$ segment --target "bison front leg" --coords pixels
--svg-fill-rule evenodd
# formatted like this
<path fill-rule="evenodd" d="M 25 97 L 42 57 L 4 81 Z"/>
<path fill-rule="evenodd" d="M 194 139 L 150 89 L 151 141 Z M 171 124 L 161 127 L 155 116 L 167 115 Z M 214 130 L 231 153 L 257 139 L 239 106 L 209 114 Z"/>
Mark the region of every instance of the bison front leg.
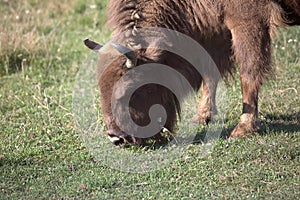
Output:
<path fill-rule="evenodd" d="M 203 80 L 202 86 L 201 89 L 201 97 L 198 106 L 197 114 L 194 116 L 193 121 L 193 122 L 202 124 L 206 125 L 210 122 L 212 118 L 217 112 L 215 103 L 215 99 L 217 83 L 210 83 L 212 84 L 205 83 L 207 82 Z"/>
<path fill-rule="evenodd" d="M 230 138 L 235 138 L 247 136 L 252 134 L 259 129 L 258 110 L 258 96 L 259 90 L 264 80 L 271 70 L 270 59 L 270 42 L 269 27 L 264 20 L 253 21 L 236 26 L 231 30 L 235 57 L 240 67 L 240 76 L 242 88 L 243 110 L 238 124 L 230 134 Z"/>

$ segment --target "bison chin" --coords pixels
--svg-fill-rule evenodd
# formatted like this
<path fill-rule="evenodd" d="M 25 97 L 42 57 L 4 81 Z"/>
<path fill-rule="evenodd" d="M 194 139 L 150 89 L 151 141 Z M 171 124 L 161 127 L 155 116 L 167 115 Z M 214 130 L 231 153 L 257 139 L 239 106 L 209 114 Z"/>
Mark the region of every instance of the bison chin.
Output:
<path fill-rule="evenodd" d="M 113 108 L 113 116 L 109 116 L 111 120 L 109 124 L 108 136 L 111 142 L 117 146 L 144 145 L 150 140 L 161 141 L 165 141 L 172 136 L 169 134 L 165 134 L 167 130 L 171 132 L 176 122 L 177 116 L 179 113 L 179 103 L 171 91 L 164 87 L 156 84 L 147 84 L 137 89 L 130 98 L 129 105 L 126 109 L 123 99 L 128 98 L 125 90 L 124 94 L 115 100 Z M 129 111 L 129 115 L 126 115 L 126 110 Z M 165 135 L 161 135 L 163 131 Z"/>

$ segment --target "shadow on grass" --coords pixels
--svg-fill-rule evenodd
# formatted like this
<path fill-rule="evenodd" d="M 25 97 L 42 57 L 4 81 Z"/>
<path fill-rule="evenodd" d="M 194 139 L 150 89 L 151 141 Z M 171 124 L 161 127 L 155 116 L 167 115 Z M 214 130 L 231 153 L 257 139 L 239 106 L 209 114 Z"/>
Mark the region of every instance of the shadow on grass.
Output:
<path fill-rule="evenodd" d="M 0 77 L 9 75 L 17 73 L 23 70 L 30 63 L 34 60 L 38 60 L 46 57 L 47 53 L 45 50 L 38 49 L 30 52 L 26 51 L 28 50 L 20 49 L 16 49 L 16 50 L 4 52 L 0 52 Z"/>
<path fill-rule="evenodd" d="M 265 115 L 265 119 L 261 121 L 261 128 L 259 132 L 257 132 L 261 135 L 266 135 L 270 133 L 284 133 L 293 134 L 299 132 L 300 132 L 300 112 L 296 112 L 298 113 L 285 114 L 281 115 L 271 115 L 269 114 Z"/>
<path fill-rule="evenodd" d="M 178 143 L 181 145 L 188 145 L 186 144 L 181 144 L 181 142 L 186 141 L 189 143 L 194 144 L 204 144 L 208 142 L 210 142 L 214 140 L 222 139 L 224 140 L 228 138 L 230 133 L 231 132 L 226 129 L 223 129 L 221 133 L 215 132 L 217 133 L 207 133 L 208 131 L 209 126 L 203 126 L 200 131 L 195 134 L 196 135 L 185 138 L 187 137 L 182 137 L 179 135 L 176 136 L 176 140 L 180 142 Z M 159 141 L 151 140 L 142 144 L 142 148 L 144 148 L 146 150 L 151 150 L 153 151 L 161 149 L 170 145 L 170 142 L 174 140 L 174 138 L 168 137 L 170 138 L 165 138 Z M 212 134 L 214 135 L 211 139 L 208 134 Z M 234 128 L 233 126 L 232 129 Z M 209 140 L 211 141 L 206 141 Z"/>
<path fill-rule="evenodd" d="M 22 70 L 22 66 L 24 62 L 28 60 L 29 56 L 29 53 L 26 52 L 21 50 L 15 50 L 17 51 L 8 52 L 0 57 L 0 76 L 9 75 L 16 73 Z"/>
<path fill-rule="evenodd" d="M 300 112 L 296 113 L 281 115 L 271 115 L 269 114 L 265 115 L 263 120 L 261 120 L 261 125 L 260 129 L 256 134 L 263 136 L 263 135 L 286 134 L 286 133 L 291 134 L 295 133 L 300 132 Z M 235 127 L 236 124 L 232 124 L 227 128 L 222 129 L 221 134 L 219 129 L 217 129 L 218 132 L 207 133 L 211 126 L 215 126 L 212 123 L 206 126 L 199 127 L 199 131 L 195 135 L 188 138 L 184 138 L 177 134 L 176 139 L 178 141 L 180 146 L 180 141 L 192 141 L 191 144 L 199 144 L 199 145 L 216 140 L 227 140 L 230 134 Z M 170 146 L 171 141 L 175 140 L 174 138 L 166 136 L 157 140 L 153 139 L 147 140 L 139 146 L 124 146 L 130 150 L 156 151 Z M 213 134 L 212 138 L 206 134 Z M 228 118 L 227 120 L 226 119 L 228 125 Z"/>
<path fill-rule="evenodd" d="M 299 133 L 300 131 L 300 112 L 295 113 L 278 115 L 272 115 L 268 114 L 264 116 L 265 120 L 261 120 L 261 125 L 260 129 L 257 133 L 262 136 L 266 135 L 275 134 L 292 134 Z M 193 144 L 203 144 L 205 141 L 206 136 L 207 128 L 204 127 L 201 131 L 197 133 L 194 139 Z M 220 139 L 225 140 L 227 139 L 235 127 L 235 125 L 233 125 L 228 128 L 224 129 L 223 129 L 220 135 Z"/>

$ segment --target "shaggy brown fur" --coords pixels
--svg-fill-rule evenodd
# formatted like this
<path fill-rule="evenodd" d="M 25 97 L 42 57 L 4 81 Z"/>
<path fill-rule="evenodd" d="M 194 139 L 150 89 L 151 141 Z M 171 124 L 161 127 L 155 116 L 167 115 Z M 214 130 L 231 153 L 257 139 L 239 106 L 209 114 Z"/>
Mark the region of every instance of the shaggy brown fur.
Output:
<path fill-rule="evenodd" d="M 272 33 L 278 25 L 300 25 L 300 5 L 299 0 L 121 0 L 110 0 L 108 10 L 109 26 L 115 29 L 114 36 L 126 31 L 133 32 L 128 37 L 134 40 L 134 31 L 139 28 L 148 27 L 161 27 L 176 30 L 191 37 L 202 45 L 212 57 L 221 72 L 225 77 L 233 71 L 233 62 L 236 61 L 240 67 L 240 76 L 242 85 L 243 105 L 242 115 L 239 123 L 230 135 L 232 137 L 241 137 L 251 134 L 259 128 L 258 121 L 258 93 L 261 86 L 270 73 L 271 69 L 271 49 L 270 42 Z M 128 44 L 124 44 L 133 49 L 138 57 L 137 65 L 153 62 L 169 65 L 183 74 L 190 82 L 196 90 L 202 85 L 202 96 L 199 103 L 198 112 L 194 119 L 201 123 L 208 122 L 215 111 L 214 95 L 217 83 L 205 83 L 202 78 L 188 63 L 179 57 L 170 53 L 151 49 L 138 50 Z M 130 104 L 131 116 L 138 125 L 145 125 L 149 123 L 148 108 L 154 104 L 160 104 L 164 106 L 169 114 L 165 126 L 171 131 L 176 121 L 176 112 L 179 108 L 178 102 L 170 91 L 163 87 L 152 84 L 141 88 L 135 92 Z M 126 71 L 125 63 L 127 59 L 121 55 L 109 55 L 98 63 L 101 64 L 119 56 L 103 74 L 99 80 L 99 84 L 105 121 L 109 129 L 109 135 L 124 138 L 130 142 L 137 142 L 137 138 L 131 137 L 121 131 L 116 124 L 111 109 L 111 96 L 114 85 Z M 122 89 L 126 92 L 126 83 Z"/>
<path fill-rule="evenodd" d="M 300 25 L 300 6 L 299 8 L 300 1 L 298 0 L 275 0 L 275 2 L 279 3 L 279 4 L 282 8 L 284 11 L 284 17 L 286 24 L 291 25 Z"/>

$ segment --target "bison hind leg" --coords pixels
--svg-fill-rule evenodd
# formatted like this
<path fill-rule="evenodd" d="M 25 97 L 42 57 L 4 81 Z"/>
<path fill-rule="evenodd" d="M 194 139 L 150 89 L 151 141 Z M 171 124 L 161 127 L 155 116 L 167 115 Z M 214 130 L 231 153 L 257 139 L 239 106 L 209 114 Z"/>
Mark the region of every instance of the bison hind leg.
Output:
<path fill-rule="evenodd" d="M 230 135 L 230 138 L 235 138 L 249 136 L 253 134 L 259 129 L 258 108 L 258 95 L 261 85 L 270 73 L 272 68 L 271 62 L 270 35 L 268 24 L 262 23 L 263 19 L 260 20 L 255 18 L 252 21 L 242 24 L 238 27 L 232 28 L 233 42 L 233 46 L 235 53 L 235 57 L 240 67 L 240 76 L 242 88 L 243 110 L 238 124 Z"/>

